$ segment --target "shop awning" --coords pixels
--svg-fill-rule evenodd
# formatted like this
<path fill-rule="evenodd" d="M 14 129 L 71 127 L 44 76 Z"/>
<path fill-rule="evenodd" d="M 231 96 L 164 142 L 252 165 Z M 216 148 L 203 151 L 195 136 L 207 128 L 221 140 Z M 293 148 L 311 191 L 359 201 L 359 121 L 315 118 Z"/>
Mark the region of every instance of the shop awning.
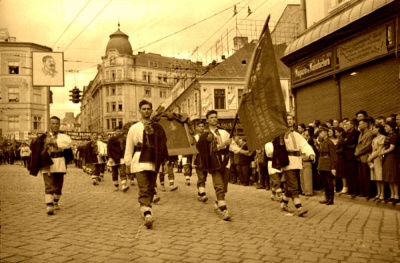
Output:
<path fill-rule="evenodd" d="M 350 3 L 348 7 L 343 7 L 344 10 L 338 12 L 338 13 L 330 15 L 325 18 L 317 24 L 309 28 L 292 43 L 287 47 L 285 51 L 284 56 L 288 56 L 288 55 L 305 47 L 334 32 L 359 19 L 397 0 L 364 0 L 353 4 Z"/>

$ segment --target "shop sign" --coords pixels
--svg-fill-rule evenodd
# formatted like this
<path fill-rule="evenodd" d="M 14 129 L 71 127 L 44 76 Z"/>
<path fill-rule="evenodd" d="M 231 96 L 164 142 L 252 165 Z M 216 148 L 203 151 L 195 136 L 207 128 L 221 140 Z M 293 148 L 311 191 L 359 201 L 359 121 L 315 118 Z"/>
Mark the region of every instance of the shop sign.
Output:
<path fill-rule="evenodd" d="M 292 68 L 292 78 L 294 83 L 302 81 L 311 77 L 315 76 L 333 69 L 332 56 L 332 52 L 330 51 L 318 55 L 311 58 L 307 60 L 294 65 Z"/>
<path fill-rule="evenodd" d="M 386 44 L 386 27 L 380 27 L 370 32 L 354 38 L 342 44 L 337 46 L 337 54 L 339 65 L 341 69 L 356 65 L 361 63 L 383 55 L 387 54 L 388 52 Z"/>

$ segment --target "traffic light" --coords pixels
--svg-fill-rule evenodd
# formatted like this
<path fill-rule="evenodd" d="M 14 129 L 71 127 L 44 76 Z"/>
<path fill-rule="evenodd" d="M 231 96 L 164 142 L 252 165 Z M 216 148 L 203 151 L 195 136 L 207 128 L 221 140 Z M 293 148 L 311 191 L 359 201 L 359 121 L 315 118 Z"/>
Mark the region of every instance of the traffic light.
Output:
<path fill-rule="evenodd" d="M 74 103 L 79 103 L 81 98 L 80 99 L 81 95 L 80 96 L 81 91 L 77 88 L 76 87 L 68 92 L 70 92 L 70 94 L 71 99 L 70 100 Z"/>

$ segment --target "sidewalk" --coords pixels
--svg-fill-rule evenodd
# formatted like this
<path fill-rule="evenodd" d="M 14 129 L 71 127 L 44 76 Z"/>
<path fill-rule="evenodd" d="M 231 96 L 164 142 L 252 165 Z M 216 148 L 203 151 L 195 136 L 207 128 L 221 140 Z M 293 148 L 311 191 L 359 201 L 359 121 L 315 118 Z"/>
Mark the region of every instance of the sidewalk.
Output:
<path fill-rule="evenodd" d="M 190 186 L 186 186 L 183 174 L 176 174 L 176 184 L 180 188 L 173 192 L 157 190 L 162 200 L 154 206 L 155 221 L 152 229 L 146 229 L 140 216 L 137 201 L 137 185 L 133 186 L 125 193 L 113 191 L 110 172 L 106 174 L 104 182 L 97 186 L 91 184 L 90 176 L 71 165 L 65 178 L 64 192 L 60 202 L 61 210 L 52 217 L 45 213 L 43 180 L 29 175 L 25 168 L 19 165 L 1 165 L 0 170 L 0 199 L 1 203 L 0 262 L 187 262 L 372 262 L 400 262 L 400 214 L 397 206 L 381 205 L 357 199 L 353 200 L 346 196 L 338 196 L 332 206 L 318 204 L 319 196 L 301 197 L 303 204 L 309 211 L 305 218 L 294 217 L 280 211 L 279 204 L 270 200 L 270 192 L 249 187 L 230 184 L 226 199 L 233 221 L 227 222 L 217 217 L 213 209 L 214 195 L 210 175 L 207 184 L 208 204 L 197 202 L 196 178 L 192 177 Z"/>

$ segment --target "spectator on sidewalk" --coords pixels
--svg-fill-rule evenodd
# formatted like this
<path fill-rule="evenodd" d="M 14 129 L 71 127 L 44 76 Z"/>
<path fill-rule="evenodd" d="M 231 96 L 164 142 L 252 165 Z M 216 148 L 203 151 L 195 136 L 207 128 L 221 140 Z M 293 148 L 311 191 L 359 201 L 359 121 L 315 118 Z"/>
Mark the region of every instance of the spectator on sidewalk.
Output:
<path fill-rule="evenodd" d="M 29 147 L 26 143 L 23 143 L 21 149 L 20 148 L 20 153 L 21 159 L 25 168 L 27 168 L 28 164 L 28 161 L 31 154 L 31 151 Z"/>
<path fill-rule="evenodd" d="M 375 136 L 372 141 L 372 151 L 368 158 L 368 164 L 370 168 L 371 181 L 376 182 L 377 194 L 375 197 L 375 201 L 384 201 L 384 184 L 382 174 L 382 160 L 379 156 L 380 152 L 383 150 L 385 138 L 385 131 L 383 126 L 379 124 L 375 124 L 372 129 L 372 134 Z"/>
<path fill-rule="evenodd" d="M 229 151 L 230 164 L 229 173 L 229 179 L 232 184 L 239 184 L 240 182 L 240 174 L 238 166 L 239 160 L 239 154 Z M 237 144 L 238 142 L 239 138 L 236 136 L 235 135 L 234 140 Z"/>
<path fill-rule="evenodd" d="M 320 125 L 318 137 L 320 142 L 318 148 L 318 172 L 320 173 L 321 177 L 324 181 L 324 185 L 325 199 L 320 201 L 321 204 L 332 205 L 334 204 L 334 194 L 335 196 L 334 187 L 334 178 L 336 174 L 336 163 L 337 159 L 335 146 L 331 140 L 329 139 L 328 134 L 329 128 L 325 125 Z"/>
<path fill-rule="evenodd" d="M 345 163 L 344 158 L 343 137 L 345 136 L 345 132 L 343 128 L 341 127 L 336 127 L 336 132 L 338 140 L 336 146 L 335 145 L 337 157 L 336 168 L 336 176 L 337 180 L 341 180 L 342 190 L 341 188 L 340 194 L 346 194 L 348 191 L 347 180 L 345 176 Z"/>
<path fill-rule="evenodd" d="M 238 165 L 237 165 L 239 173 L 240 180 L 242 185 L 245 186 L 249 186 L 250 180 L 250 164 L 252 160 L 251 156 L 247 153 L 247 154 L 242 153 L 238 153 Z M 238 140 L 238 144 L 239 148 L 247 152 L 248 152 L 248 147 L 246 138 L 241 138 Z"/>
<path fill-rule="evenodd" d="M 360 133 L 354 154 L 357 159 L 358 163 L 358 172 L 359 192 L 362 197 L 366 197 L 368 201 L 372 197 L 370 175 L 370 169 L 368 165 L 368 157 L 372 150 L 372 143 L 373 135 L 370 128 L 370 123 L 372 123 L 372 118 L 365 116 L 359 120 L 358 129 Z"/>
<path fill-rule="evenodd" d="M 312 160 L 309 158 L 304 154 L 302 154 L 302 164 L 303 168 L 300 172 L 300 176 L 301 184 L 302 194 L 306 196 L 312 196 L 313 194 L 313 177 L 312 164 Z M 313 138 L 310 135 L 310 131 L 306 130 L 303 135 L 304 138 L 308 143 L 312 148 L 314 144 Z"/>
<path fill-rule="evenodd" d="M 379 156 L 383 160 L 382 163 L 383 181 L 389 183 L 391 197 L 388 201 L 392 202 L 395 206 L 399 201 L 399 190 L 398 188 L 400 179 L 397 172 L 398 168 L 398 161 L 397 150 L 398 142 L 399 138 L 395 131 L 396 127 L 396 123 L 392 121 L 388 121 L 385 125 L 386 138 L 385 138 L 383 150 L 381 152 Z"/>
<path fill-rule="evenodd" d="M 168 159 L 167 142 L 166 134 L 161 125 L 152 121 L 151 116 L 153 111 L 153 107 L 152 103 L 146 100 L 139 101 L 139 111 L 142 117 L 140 121 L 131 126 L 128 132 L 124 158 L 127 169 L 136 174 L 136 178 L 139 190 L 138 193 L 138 199 L 140 206 L 140 211 L 143 217 L 145 226 L 151 228 L 154 220 L 153 215 L 152 204 L 155 193 L 157 174 L 162 163 Z"/>
<path fill-rule="evenodd" d="M 265 147 L 256 150 L 256 158 L 255 158 L 257 166 L 257 170 L 259 179 L 259 184 L 257 188 L 258 189 L 271 190 L 270 181 L 270 177 L 268 171 L 268 162 L 267 157 L 265 153 Z"/>
<path fill-rule="evenodd" d="M 33 141 L 31 145 L 32 155 L 29 166 L 31 175 L 36 176 L 40 172 L 42 173 L 45 186 L 45 196 L 46 210 L 48 215 L 53 215 L 55 210 L 59 210 L 59 201 L 62 194 L 62 190 L 64 181 L 64 176 L 67 171 L 67 164 L 73 160 L 73 154 L 71 148 L 72 139 L 68 135 L 59 133 L 60 127 L 60 119 L 54 115 L 50 119 L 50 131 L 40 136 Z"/>
<path fill-rule="evenodd" d="M 352 195 L 353 198 L 360 194 L 360 192 L 357 172 L 358 170 L 358 163 L 356 158 L 354 154 L 356 146 L 358 142 L 359 132 L 356 128 L 358 124 L 357 119 L 349 119 L 345 124 L 345 129 L 346 133 L 345 137 L 343 141 L 344 154 L 345 174 L 345 178 L 347 179 L 348 187 L 348 193 Z"/>

